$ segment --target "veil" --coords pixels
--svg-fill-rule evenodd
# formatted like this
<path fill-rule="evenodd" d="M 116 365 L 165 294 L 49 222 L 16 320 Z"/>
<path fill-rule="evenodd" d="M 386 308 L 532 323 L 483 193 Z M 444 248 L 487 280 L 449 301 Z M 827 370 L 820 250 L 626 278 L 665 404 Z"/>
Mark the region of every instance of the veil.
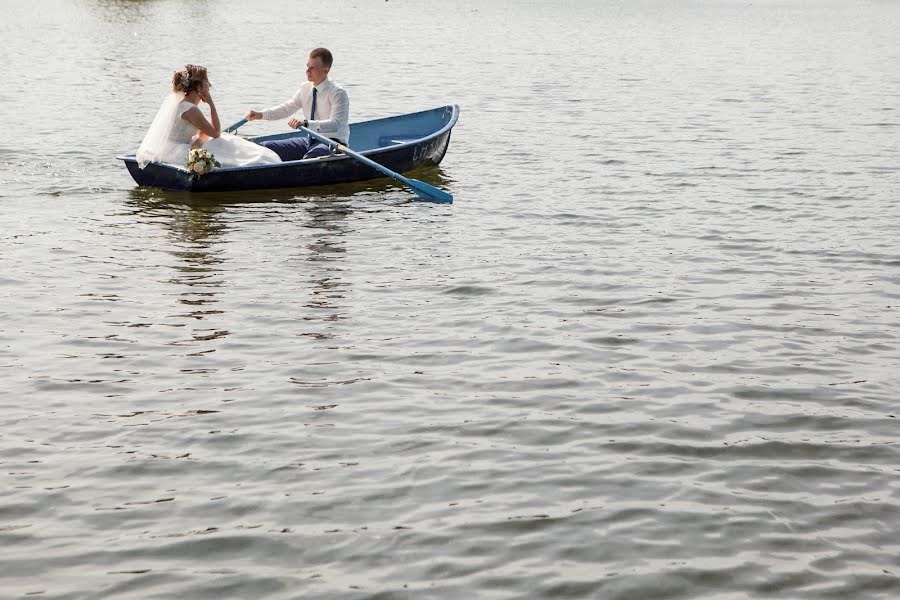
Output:
<path fill-rule="evenodd" d="M 164 101 L 139 147 L 135 157 L 141 170 L 150 162 L 163 160 L 167 147 L 171 144 L 170 135 L 176 124 L 176 111 L 184 95 L 173 91 Z"/>

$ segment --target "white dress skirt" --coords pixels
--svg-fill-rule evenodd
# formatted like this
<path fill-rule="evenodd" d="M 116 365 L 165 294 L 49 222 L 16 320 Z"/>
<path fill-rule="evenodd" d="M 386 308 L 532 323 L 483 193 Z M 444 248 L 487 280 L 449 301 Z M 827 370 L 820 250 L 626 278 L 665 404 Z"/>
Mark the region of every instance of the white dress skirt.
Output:
<path fill-rule="evenodd" d="M 278 163 L 282 162 L 279 156 L 274 151 L 242 138 L 226 133 L 221 133 L 218 138 L 208 140 L 202 147 L 212 153 L 222 167 L 228 167 Z"/>

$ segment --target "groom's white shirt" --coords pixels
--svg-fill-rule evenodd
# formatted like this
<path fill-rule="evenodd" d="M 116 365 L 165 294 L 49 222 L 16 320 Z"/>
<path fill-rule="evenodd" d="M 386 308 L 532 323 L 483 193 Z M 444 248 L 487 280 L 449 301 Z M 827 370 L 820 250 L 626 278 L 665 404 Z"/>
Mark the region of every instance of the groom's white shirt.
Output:
<path fill-rule="evenodd" d="M 290 100 L 277 106 L 261 111 L 264 120 L 275 120 L 287 117 L 302 109 L 305 119 L 309 120 L 309 129 L 326 137 L 338 139 L 345 145 L 349 143 L 349 98 L 343 87 L 326 78 L 322 83 L 317 86 L 316 111 L 316 120 L 309 119 L 312 106 L 312 96 L 313 84 L 309 81 L 303 83 L 300 88 Z"/>

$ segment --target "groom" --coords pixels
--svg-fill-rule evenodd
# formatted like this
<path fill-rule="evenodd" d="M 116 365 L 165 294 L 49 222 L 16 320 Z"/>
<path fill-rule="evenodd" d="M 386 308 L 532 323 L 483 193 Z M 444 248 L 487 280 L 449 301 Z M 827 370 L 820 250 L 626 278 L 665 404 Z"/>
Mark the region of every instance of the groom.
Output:
<path fill-rule="evenodd" d="M 301 120 L 293 118 L 288 123 L 290 127 L 296 128 L 300 125 L 347 146 L 349 139 L 349 98 L 344 88 L 327 79 L 333 60 L 331 52 L 324 48 L 316 48 L 310 52 L 306 67 L 306 81 L 291 99 L 277 106 L 261 111 L 250 110 L 244 118 L 248 121 L 260 119 L 269 120 L 282 119 L 302 109 L 305 118 Z M 280 140 L 263 141 L 259 144 L 275 151 L 283 161 L 287 161 L 324 156 L 330 152 L 328 146 L 309 137 L 303 136 Z"/>

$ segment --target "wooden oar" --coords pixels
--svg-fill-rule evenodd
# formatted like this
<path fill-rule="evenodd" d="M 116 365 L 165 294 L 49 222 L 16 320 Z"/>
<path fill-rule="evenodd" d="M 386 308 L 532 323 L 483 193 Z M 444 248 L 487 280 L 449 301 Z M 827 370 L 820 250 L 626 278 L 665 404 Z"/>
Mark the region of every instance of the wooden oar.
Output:
<path fill-rule="evenodd" d="M 238 128 L 247 123 L 247 119 L 241 119 L 228 127 L 223 131 L 229 133 L 236 131 Z"/>
<path fill-rule="evenodd" d="M 299 125 L 298 129 L 304 132 L 313 138 L 348 155 L 358 161 L 376 170 L 405 184 L 421 197 L 428 200 L 444 203 L 451 203 L 453 199 L 452 195 L 426 183 L 412 178 L 407 178 L 360 154 L 343 145 L 312 131 L 305 127 Z"/>

